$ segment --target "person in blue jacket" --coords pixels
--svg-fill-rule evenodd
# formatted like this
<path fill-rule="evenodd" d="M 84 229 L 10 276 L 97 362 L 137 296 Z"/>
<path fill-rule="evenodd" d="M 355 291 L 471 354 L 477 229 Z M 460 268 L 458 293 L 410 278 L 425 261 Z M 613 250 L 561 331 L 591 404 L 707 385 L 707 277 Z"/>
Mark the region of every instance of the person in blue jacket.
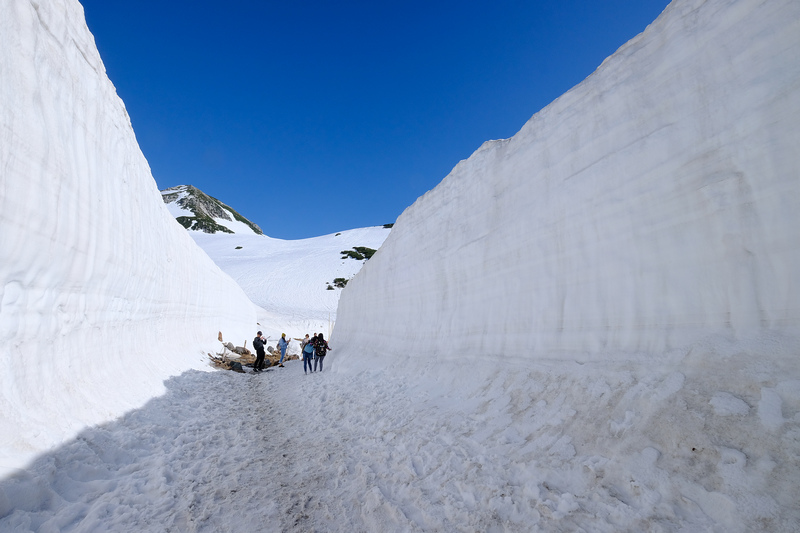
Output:
<path fill-rule="evenodd" d="M 284 367 L 283 362 L 289 342 L 286 338 L 286 334 L 283 332 L 278 344 L 281 354 L 280 360 L 278 366 L 280 367 Z"/>
<path fill-rule="evenodd" d="M 312 362 L 314 355 L 314 346 L 312 341 L 306 333 L 305 339 L 301 343 L 301 348 L 303 360 L 303 366 L 305 375 L 310 371 L 312 371 Z"/>

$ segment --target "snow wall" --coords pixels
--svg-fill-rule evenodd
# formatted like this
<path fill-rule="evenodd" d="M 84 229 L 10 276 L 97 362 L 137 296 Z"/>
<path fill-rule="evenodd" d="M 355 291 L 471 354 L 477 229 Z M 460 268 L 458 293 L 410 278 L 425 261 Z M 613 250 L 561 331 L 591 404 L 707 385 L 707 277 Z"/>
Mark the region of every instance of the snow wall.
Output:
<path fill-rule="evenodd" d="M 0 440 L 0 474 L 6 474 L 34 455 L 76 434 L 82 427 L 111 419 L 162 392 L 164 379 L 192 367 L 208 368 L 207 352 L 219 351 L 218 330 L 238 344 L 254 335 L 255 308 L 238 286 L 218 269 L 169 214 L 136 141 L 127 112 L 106 74 L 79 2 L 71 0 L 0 0 L 0 267 Z"/>
<path fill-rule="evenodd" d="M 589 360 L 683 349 L 712 335 L 744 340 L 768 331 L 797 338 L 800 327 L 800 124 L 800 3 L 787 1 L 684 0 L 672 3 L 646 31 L 623 46 L 590 77 L 537 114 L 512 139 L 487 142 L 401 215 L 386 243 L 342 294 L 335 334 L 339 343 L 379 346 L 382 353 L 398 355 L 406 350 L 400 339 L 425 348 L 426 354 L 472 353 Z"/>
<path fill-rule="evenodd" d="M 675 524 L 712 531 L 796 531 L 800 507 L 800 255 L 800 2 L 789 0 L 676 0 L 642 33 L 609 57 L 591 76 L 531 118 L 512 139 L 486 143 L 400 216 L 387 240 L 341 294 L 328 364 L 334 373 L 373 372 L 382 380 L 404 379 L 415 384 L 418 400 L 477 426 L 476 446 L 501 451 L 511 466 L 508 483 L 558 501 L 569 495 L 581 509 L 595 509 L 598 502 L 625 502 L 608 524 L 598 517 L 597 531 L 672 531 Z"/>

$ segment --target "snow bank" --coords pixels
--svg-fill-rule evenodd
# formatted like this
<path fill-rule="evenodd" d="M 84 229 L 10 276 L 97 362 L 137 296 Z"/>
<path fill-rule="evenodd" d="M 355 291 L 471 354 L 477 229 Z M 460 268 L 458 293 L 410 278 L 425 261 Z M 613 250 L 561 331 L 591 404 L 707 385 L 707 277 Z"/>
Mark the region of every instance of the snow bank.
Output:
<path fill-rule="evenodd" d="M 376 381 L 390 374 L 419 382 L 417 395 L 441 406 L 439 420 L 466 420 L 477 425 L 471 440 L 488 452 L 481 465 L 501 465 L 502 494 L 517 496 L 492 502 L 504 524 L 537 524 L 547 531 L 584 527 L 599 531 L 625 530 L 794 531 L 799 520 L 800 408 L 798 398 L 800 339 L 800 121 L 800 4 L 787 0 L 677 0 L 645 32 L 622 47 L 591 76 L 536 115 L 511 139 L 486 143 L 401 215 L 383 246 L 341 294 L 329 365 L 335 374 L 373 374 Z M 525 500 L 533 498 L 547 505 L 524 511 Z M 596 517 L 593 522 L 575 521 L 587 513 Z"/>
<path fill-rule="evenodd" d="M 191 367 L 203 368 L 206 363 L 205 352 L 216 348 L 219 329 L 232 337 L 251 336 L 256 319 L 254 307 L 238 286 L 215 266 L 168 213 L 136 141 L 127 113 L 107 76 L 77 0 L 55 0 L 47 2 L 0 0 L 0 230 L 0 430 L 0 474 L 19 467 L 27 459 L 77 433 L 82 427 L 111 419 L 163 391 L 162 379 Z"/>
<path fill-rule="evenodd" d="M 765 3 L 753 0 L 686 0 L 672 3 L 655 23 L 608 58 L 593 75 L 536 115 L 512 139 L 487 143 L 403 213 L 383 247 L 344 292 L 339 308 L 338 343 L 360 344 L 378 334 L 381 352 L 397 355 L 405 350 L 399 339 L 408 339 L 433 354 L 466 353 L 591 360 L 642 354 L 650 360 L 669 350 L 680 350 L 711 336 L 745 340 L 766 333 L 797 339 L 800 329 L 800 166 L 796 148 L 800 142 L 800 64 L 796 52 L 800 43 L 800 4 L 785 0 Z"/>

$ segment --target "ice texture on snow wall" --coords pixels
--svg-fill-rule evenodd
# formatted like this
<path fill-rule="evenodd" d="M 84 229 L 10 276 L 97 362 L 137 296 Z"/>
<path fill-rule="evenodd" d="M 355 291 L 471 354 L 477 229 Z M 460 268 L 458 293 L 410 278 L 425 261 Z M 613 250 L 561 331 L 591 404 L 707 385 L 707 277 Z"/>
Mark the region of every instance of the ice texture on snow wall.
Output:
<path fill-rule="evenodd" d="M 800 331 L 800 109 L 800 3 L 789 0 L 685 0 L 673 2 L 652 25 L 606 60 L 590 77 L 538 113 L 511 139 L 486 143 L 400 216 L 386 243 L 344 291 L 339 305 L 335 344 L 396 356 L 412 345 L 414 353 L 452 355 L 476 354 L 586 360 L 662 353 L 715 337 L 734 343 L 764 335 L 797 339 Z"/>
<path fill-rule="evenodd" d="M 0 436 L 0 473 L 20 466 L 19 461 L 76 433 L 83 426 L 115 417 L 161 391 L 165 377 L 206 363 L 205 352 L 218 347 L 217 332 L 235 333 L 239 345 L 255 325 L 255 309 L 237 285 L 217 268 L 168 213 L 135 138 L 128 115 L 107 75 L 79 3 L 73 0 L 30 1 L 0 0 L 0 271 Z"/>

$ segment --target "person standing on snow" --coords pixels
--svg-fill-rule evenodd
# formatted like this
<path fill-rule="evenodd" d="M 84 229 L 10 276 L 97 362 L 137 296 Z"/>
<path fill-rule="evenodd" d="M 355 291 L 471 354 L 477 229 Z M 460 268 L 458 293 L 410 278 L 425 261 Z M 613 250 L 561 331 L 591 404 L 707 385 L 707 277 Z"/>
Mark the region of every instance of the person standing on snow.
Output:
<path fill-rule="evenodd" d="M 316 331 L 310 341 L 312 345 L 313 350 L 312 353 L 312 358 L 314 362 L 316 368 L 317 355 L 316 352 L 316 345 L 318 334 Z"/>
<path fill-rule="evenodd" d="M 289 342 L 286 338 L 286 334 L 282 333 L 281 339 L 277 342 L 280 349 L 281 355 L 280 360 L 278 366 L 280 367 L 284 367 L 283 362 Z"/>
<path fill-rule="evenodd" d="M 319 333 L 316 338 L 315 347 L 316 358 L 314 366 L 314 370 L 316 371 L 317 361 L 319 362 L 319 371 L 322 372 L 323 368 L 323 361 L 327 351 L 332 350 L 324 339 L 323 334 Z"/>
<path fill-rule="evenodd" d="M 308 334 L 306 334 L 305 339 L 302 340 L 301 344 L 301 348 L 303 360 L 304 368 L 304 374 L 308 374 L 308 371 L 312 371 L 312 361 L 314 352 L 314 348 L 313 344 L 309 338 Z"/>
<path fill-rule="evenodd" d="M 253 345 L 256 350 L 257 355 L 256 360 L 253 366 L 255 372 L 259 372 L 263 369 L 264 365 L 265 355 L 265 339 L 264 339 L 261 331 L 258 331 L 256 336 L 253 341 Z"/>

